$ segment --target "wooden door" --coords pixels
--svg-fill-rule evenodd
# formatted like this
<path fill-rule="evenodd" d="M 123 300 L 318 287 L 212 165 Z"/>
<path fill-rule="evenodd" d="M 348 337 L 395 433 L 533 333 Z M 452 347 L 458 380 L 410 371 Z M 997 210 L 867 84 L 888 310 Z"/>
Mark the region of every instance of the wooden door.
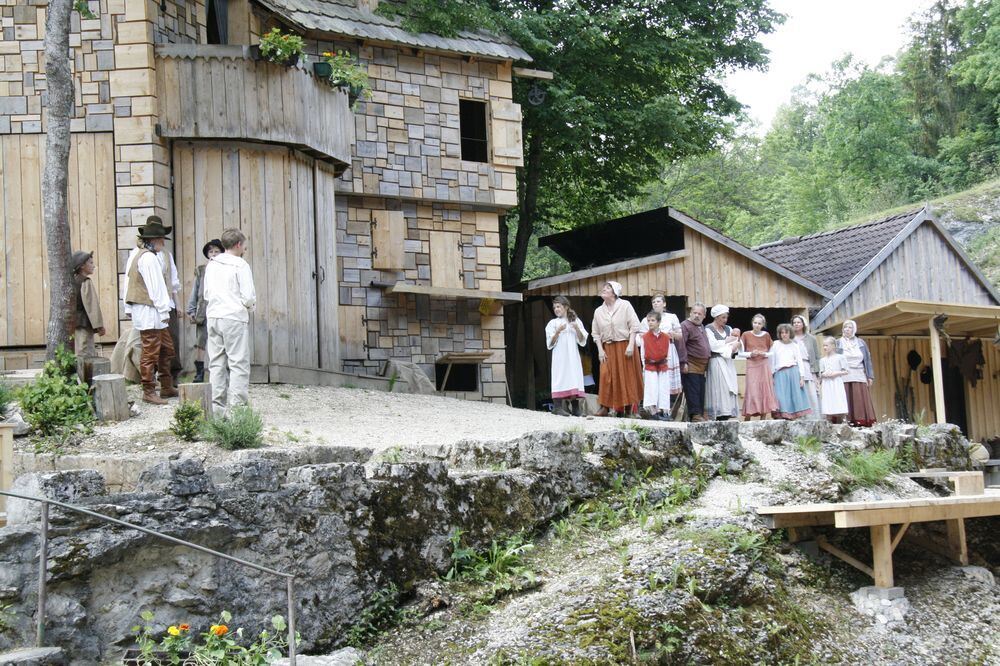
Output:
<path fill-rule="evenodd" d="M 48 264 L 42 220 L 41 181 L 45 155 L 45 134 L 0 136 L 0 247 L 4 248 L 0 256 L 0 346 L 44 346 L 49 308 Z M 99 343 L 112 343 L 118 338 L 118 267 L 113 144 L 112 133 L 77 133 L 71 135 L 68 188 L 68 207 L 72 248 L 93 251 L 97 270 L 92 278 L 97 288 L 107 334 L 97 339 Z"/>
<path fill-rule="evenodd" d="M 462 255 L 460 241 L 460 234 L 452 232 L 430 232 L 430 249 L 431 285 L 435 287 L 450 288 L 463 288 Z"/>
<path fill-rule="evenodd" d="M 319 350 L 319 367 L 325 369 L 340 370 L 339 295 L 337 271 L 336 218 L 334 195 L 336 177 L 332 171 L 323 165 L 316 165 L 316 248 Z"/>

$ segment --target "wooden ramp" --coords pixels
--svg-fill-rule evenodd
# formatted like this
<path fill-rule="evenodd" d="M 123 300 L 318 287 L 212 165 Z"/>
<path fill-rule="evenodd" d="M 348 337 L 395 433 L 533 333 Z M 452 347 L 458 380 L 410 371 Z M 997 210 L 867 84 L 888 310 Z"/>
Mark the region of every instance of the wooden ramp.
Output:
<path fill-rule="evenodd" d="M 872 566 L 868 565 L 828 542 L 822 535 L 815 537 L 819 547 L 872 577 L 878 587 L 893 587 L 892 554 L 912 523 L 942 521 L 946 524 L 947 543 L 911 536 L 911 540 L 962 565 L 968 564 L 964 519 L 1000 515 L 1000 491 L 982 488 L 982 472 L 931 472 L 912 475 L 955 479 L 956 491 L 973 493 L 946 497 L 847 503 L 831 503 L 759 507 L 757 513 L 771 529 L 787 528 L 791 542 L 805 540 L 811 527 L 832 526 L 836 528 L 868 527 L 871 533 L 872 549 Z"/>

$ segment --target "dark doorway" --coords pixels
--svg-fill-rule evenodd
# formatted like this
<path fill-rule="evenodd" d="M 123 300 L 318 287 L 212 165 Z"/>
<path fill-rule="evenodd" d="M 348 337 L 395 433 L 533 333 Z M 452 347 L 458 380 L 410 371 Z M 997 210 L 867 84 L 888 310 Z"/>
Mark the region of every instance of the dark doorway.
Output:
<path fill-rule="evenodd" d="M 959 427 L 964 434 L 968 436 L 967 410 L 965 381 L 957 365 L 951 365 L 947 358 L 942 358 L 942 373 L 944 381 L 944 396 L 946 421 Z"/>
<path fill-rule="evenodd" d="M 488 162 L 488 149 L 486 103 L 472 100 L 459 99 L 459 111 L 461 151 L 462 160 L 479 162 L 483 163 Z"/>

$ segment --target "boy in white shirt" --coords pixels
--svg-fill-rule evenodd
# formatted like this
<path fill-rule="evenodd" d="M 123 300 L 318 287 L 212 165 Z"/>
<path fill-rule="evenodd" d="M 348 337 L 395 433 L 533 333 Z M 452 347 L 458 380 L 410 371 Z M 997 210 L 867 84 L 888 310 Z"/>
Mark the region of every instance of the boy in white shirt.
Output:
<path fill-rule="evenodd" d="M 249 328 L 249 315 L 255 308 L 256 296 L 251 269 L 242 257 L 246 248 L 246 237 L 238 228 L 224 230 L 220 240 L 226 251 L 210 260 L 205 269 L 204 287 L 208 333 L 207 349 L 212 390 L 213 411 L 216 416 L 224 416 L 229 408 L 247 403 L 250 373 Z"/>

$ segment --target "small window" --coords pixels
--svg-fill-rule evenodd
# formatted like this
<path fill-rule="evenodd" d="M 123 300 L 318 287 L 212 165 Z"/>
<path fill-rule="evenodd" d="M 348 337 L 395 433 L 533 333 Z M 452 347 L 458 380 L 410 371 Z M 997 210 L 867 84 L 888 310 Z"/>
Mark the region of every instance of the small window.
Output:
<path fill-rule="evenodd" d="M 228 0 L 208 0 L 207 7 L 207 44 L 228 44 Z"/>
<path fill-rule="evenodd" d="M 488 162 L 488 155 L 486 103 L 470 100 L 460 99 L 460 109 L 461 156 L 463 160 L 483 163 Z"/>
<path fill-rule="evenodd" d="M 478 391 L 479 386 L 478 381 L 480 364 L 476 363 L 459 363 L 439 362 L 435 364 L 436 384 L 437 391 L 472 392 Z"/>

